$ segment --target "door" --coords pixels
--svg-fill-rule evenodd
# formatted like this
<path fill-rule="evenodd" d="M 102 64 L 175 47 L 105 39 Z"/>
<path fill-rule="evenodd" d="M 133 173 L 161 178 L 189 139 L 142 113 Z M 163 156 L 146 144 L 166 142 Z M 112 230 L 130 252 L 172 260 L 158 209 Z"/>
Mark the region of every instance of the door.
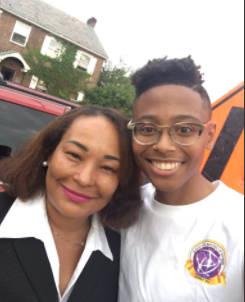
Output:
<path fill-rule="evenodd" d="M 3 66 L 1 72 L 3 76 L 3 78 L 4 80 L 12 82 L 15 75 L 15 73 L 16 71 L 10 68 Z"/>

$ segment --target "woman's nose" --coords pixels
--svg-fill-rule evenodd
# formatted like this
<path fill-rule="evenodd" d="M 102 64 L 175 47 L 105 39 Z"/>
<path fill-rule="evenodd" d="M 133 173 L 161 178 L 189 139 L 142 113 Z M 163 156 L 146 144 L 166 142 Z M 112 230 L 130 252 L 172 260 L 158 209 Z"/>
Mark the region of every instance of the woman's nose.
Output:
<path fill-rule="evenodd" d="M 158 151 L 161 153 L 166 153 L 175 151 L 176 147 L 176 145 L 171 136 L 171 134 L 168 129 L 167 131 L 165 128 L 165 131 L 162 131 L 158 140 L 156 144 L 153 145 L 153 149 Z"/>
<path fill-rule="evenodd" d="M 73 176 L 73 179 L 78 182 L 81 186 L 93 186 L 95 183 L 95 176 L 96 172 L 94 167 L 92 166 L 94 165 L 83 165 L 76 171 L 75 172 Z"/>

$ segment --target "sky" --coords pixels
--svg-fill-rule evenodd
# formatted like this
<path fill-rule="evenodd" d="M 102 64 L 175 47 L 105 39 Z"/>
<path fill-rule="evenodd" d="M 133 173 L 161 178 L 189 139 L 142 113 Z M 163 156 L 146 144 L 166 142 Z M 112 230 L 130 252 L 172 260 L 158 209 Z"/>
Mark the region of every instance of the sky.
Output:
<path fill-rule="evenodd" d="M 129 66 L 136 70 L 146 64 L 149 60 L 167 56 L 171 58 L 181 58 L 191 55 L 197 65 L 201 65 L 205 81 L 204 85 L 208 92 L 213 103 L 244 80 L 244 0 L 152 0 L 148 1 L 138 0 L 95 0 L 91 1 L 67 0 L 44 0 L 48 3 L 84 22 L 93 16 L 98 20 L 95 30 L 110 59 L 115 63 L 122 57 Z"/>

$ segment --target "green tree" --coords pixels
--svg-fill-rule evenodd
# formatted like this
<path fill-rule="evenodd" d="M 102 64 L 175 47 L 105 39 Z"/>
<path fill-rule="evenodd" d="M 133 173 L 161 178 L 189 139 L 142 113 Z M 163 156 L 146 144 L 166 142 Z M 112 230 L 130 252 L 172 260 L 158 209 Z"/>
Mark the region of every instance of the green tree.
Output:
<path fill-rule="evenodd" d="M 90 75 L 86 72 L 75 68 L 73 64 L 75 60 L 76 53 L 78 49 L 76 46 L 64 41 L 62 41 L 63 48 L 61 54 L 58 58 L 51 58 L 48 56 L 40 54 L 40 45 L 34 49 L 30 49 L 29 45 L 27 45 L 27 53 L 23 55 L 25 59 L 28 63 L 32 69 L 27 74 L 34 75 L 44 82 L 47 88 L 47 92 L 52 95 L 64 98 L 70 100 L 70 95 L 75 94 L 80 91 L 84 91 L 89 82 Z"/>
<path fill-rule="evenodd" d="M 85 97 L 81 104 L 94 104 L 105 107 L 110 107 L 119 110 L 125 114 L 130 117 L 132 116 L 132 106 L 134 98 L 134 88 L 131 84 L 130 79 L 130 74 L 132 73 L 132 69 L 126 66 L 125 62 L 121 59 L 119 63 L 115 65 L 110 61 L 107 61 L 104 65 L 101 71 L 99 79 L 97 85 L 93 88 L 89 87 L 85 88 Z"/>

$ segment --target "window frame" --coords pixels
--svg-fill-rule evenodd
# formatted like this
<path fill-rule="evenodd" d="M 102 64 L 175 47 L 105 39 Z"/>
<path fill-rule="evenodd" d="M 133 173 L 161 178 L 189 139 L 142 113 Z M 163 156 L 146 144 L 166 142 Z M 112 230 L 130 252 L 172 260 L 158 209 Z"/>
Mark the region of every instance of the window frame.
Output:
<path fill-rule="evenodd" d="M 83 53 L 86 56 L 90 57 L 90 60 L 87 66 L 87 70 L 84 66 L 84 70 L 85 68 L 87 73 L 88 72 L 92 77 L 94 73 L 94 72 L 98 59 L 90 54 L 85 52 L 81 50 L 78 50 L 76 54 L 75 60 L 74 63 L 74 68 L 78 68 L 81 56 Z M 81 65 L 80 67 L 82 67 Z"/>
<path fill-rule="evenodd" d="M 80 54 L 80 59 L 79 57 L 77 68 L 80 67 L 84 68 L 87 71 L 89 67 L 89 65 L 93 57 L 90 55 L 86 53 L 82 52 Z M 87 65 L 85 65 L 87 64 L 81 61 L 81 56 L 83 55 L 89 57 L 89 61 Z M 81 66 L 82 65 L 84 66 Z"/>
<path fill-rule="evenodd" d="M 78 91 L 77 98 L 75 101 L 78 102 L 82 102 L 84 100 L 85 94 L 84 93 L 80 91 L 79 93 Z"/>
<path fill-rule="evenodd" d="M 24 23 L 17 20 L 16 21 L 16 22 L 13 30 L 11 35 L 10 42 L 11 42 L 18 45 L 22 47 L 26 47 L 26 45 L 29 39 L 32 28 L 32 27 Z M 17 34 L 19 33 L 15 30 L 19 27 L 17 26 L 22 26 L 29 30 L 29 33 L 27 34 L 25 44 L 21 44 L 17 42 L 12 40 L 13 37 L 15 33 Z"/>
<path fill-rule="evenodd" d="M 56 41 L 56 42 L 61 44 L 61 48 L 59 52 L 59 55 L 55 58 L 59 58 L 62 53 L 64 50 L 63 44 L 61 42 L 57 41 L 57 39 L 55 37 L 46 35 L 44 39 L 42 47 L 40 53 L 41 51 L 41 54 L 45 55 L 51 58 L 54 58 L 52 57 L 47 54 L 49 49 L 50 49 L 54 50 L 55 49 L 50 47 L 51 41 Z M 48 42 L 50 43 L 47 43 Z"/>

